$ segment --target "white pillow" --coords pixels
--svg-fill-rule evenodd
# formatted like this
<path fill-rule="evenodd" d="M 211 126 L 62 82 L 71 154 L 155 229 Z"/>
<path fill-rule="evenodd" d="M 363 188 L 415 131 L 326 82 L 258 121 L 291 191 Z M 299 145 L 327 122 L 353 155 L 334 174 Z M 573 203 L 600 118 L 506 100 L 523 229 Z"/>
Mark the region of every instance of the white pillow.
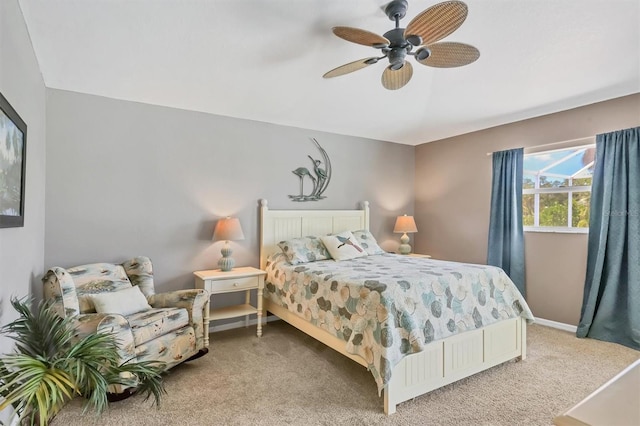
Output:
<path fill-rule="evenodd" d="M 333 259 L 337 261 L 350 259 L 367 256 L 367 252 L 361 247 L 354 236 L 349 230 L 341 233 L 327 236 L 320 236 L 321 240 L 331 255 Z"/>
<path fill-rule="evenodd" d="M 98 294 L 94 294 L 90 296 L 95 306 L 97 313 L 116 313 L 125 316 L 135 313 L 148 310 L 152 308 L 148 303 L 146 298 L 137 285 L 133 287 L 113 292 L 107 292 Z"/>

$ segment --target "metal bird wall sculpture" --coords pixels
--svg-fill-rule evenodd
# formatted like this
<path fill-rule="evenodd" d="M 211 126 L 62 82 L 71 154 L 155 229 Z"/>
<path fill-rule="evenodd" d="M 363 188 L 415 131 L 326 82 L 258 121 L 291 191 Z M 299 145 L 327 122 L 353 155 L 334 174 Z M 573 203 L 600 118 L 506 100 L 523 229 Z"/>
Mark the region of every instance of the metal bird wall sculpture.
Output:
<path fill-rule="evenodd" d="M 328 187 L 331 177 L 331 163 L 328 154 L 320 145 L 316 139 L 312 138 L 311 139 L 318 149 L 322 157 L 322 160 L 316 159 L 309 155 L 308 156 L 312 163 L 313 174 L 305 167 L 299 167 L 292 171 L 300 180 L 300 193 L 297 195 L 289 195 L 290 200 L 298 202 L 315 201 L 326 198 L 323 194 Z M 304 195 L 304 178 L 308 176 L 313 181 L 313 190 L 308 194 Z"/>

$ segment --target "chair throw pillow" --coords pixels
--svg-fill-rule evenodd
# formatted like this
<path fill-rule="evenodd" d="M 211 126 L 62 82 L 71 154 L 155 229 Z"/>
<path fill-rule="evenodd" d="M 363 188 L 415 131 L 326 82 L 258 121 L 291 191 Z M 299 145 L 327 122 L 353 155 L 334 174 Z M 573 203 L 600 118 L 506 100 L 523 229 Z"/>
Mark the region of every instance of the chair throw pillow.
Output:
<path fill-rule="evenodd" d="M 97 313 L 116 313 L 125 316 L 152 309 L 143 293 L 138 286 L 133 287 L 113 292 L 107 292 L 98 294 L 94 294 L 90 296 L 95 306 Z"/>
<path fill-rule="evenodd" d="M 355 237 L 349 230 L 338 234 L 320 237 L 322 241 L 334 260 L 338 261 L 343 260 L 347 260 L 360 257 L 367 256 L 367 252 L 359 245 Z"/>

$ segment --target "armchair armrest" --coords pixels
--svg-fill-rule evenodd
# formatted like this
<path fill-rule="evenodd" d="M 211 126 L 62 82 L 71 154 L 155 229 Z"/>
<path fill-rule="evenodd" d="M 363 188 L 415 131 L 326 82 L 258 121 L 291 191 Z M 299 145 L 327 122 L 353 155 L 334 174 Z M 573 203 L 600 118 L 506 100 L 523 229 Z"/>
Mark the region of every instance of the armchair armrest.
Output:
<path fill-rule="evenodd" d="M 125 317 L 119 314 L 93 313 L 76 315 L 73 319 L 73 324 L 78 337 L 82 338 L 87 335 L 97 333 L 114 335 L 116 346 L 119 357 L 118 363 L 121 364 L 128 361 L 136 362 L 137 358 L 135 354 L 135 345 L 132 331 L 129 323 Z M 109 386 L 108 391 L 112 393 L 118 394 L 123 392 L 133 385 L 113 384 Z M 131 381 L 132 377 L 131 373 L 127 372 L 123 372 L 119 374 L 123 379 Z"/>
<path fill-rule="evenodd" d="M 163 308 L 172 307 L 185 308 L 188 312 L 190 323 L 193 326 L 196 338 L 196 345 L 198 349 L 209 347 L 209 341 L 208 337 L 209 331 L 209 295 L 207 291 L 203 289 L 186 289 L 152 295 L 147 298 L 149 304 L 154 308 Z"/>
<path fill-rule="evenodd" d="M 100 333 L 113 335 L 115 339 L 117 350 L 120 356 L 120 363 L 131 360 L 136 361 L 135 348 L 134 340 L 130 325 L 126 318 L 119 314 L 92 313 L 88 314 L 81 314 L 74 317 L 73 324 L 78 337 L 82 338 L 90 334 Z"/>

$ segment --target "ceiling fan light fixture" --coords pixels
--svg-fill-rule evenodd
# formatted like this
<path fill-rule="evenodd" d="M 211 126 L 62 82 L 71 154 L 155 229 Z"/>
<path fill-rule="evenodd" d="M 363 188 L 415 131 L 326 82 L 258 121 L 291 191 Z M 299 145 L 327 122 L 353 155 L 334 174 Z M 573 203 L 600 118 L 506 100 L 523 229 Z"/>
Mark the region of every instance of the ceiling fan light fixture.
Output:
<path fill-rule="evenodd" d="M 422 43 L 422 38 L 418 35 L 410 35 L 406 37 L 406 41 L 410 43 L 411 45 L 416 46 L 420 46 Z"/>
<path fill-rule="evenodd" d="M 406 49 L 402 48 L 394 48 L 388 53 L 389 63 L 393 65 L 402 64 L 404 61 L 407 53 Z"/>
<path fill-rule="evenodd" d="M 421 61 L 427 59 L 430 55 L 431 57 L 431 52 L 428 48 L 424 47 L 422 47 L 415 52 L 415 56 L 418 61 Z"/>

